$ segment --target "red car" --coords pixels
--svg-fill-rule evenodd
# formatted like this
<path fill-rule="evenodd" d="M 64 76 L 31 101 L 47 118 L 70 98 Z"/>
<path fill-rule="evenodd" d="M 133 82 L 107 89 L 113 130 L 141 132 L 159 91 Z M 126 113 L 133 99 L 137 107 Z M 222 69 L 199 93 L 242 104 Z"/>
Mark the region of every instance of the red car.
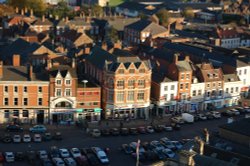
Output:
<path fill-rule="evenodd" d="M 80 166 L 88 166 L 89 164 L 87 159 L 86 156 L 83 155 L 76 158 L 77 165 L 78 164 Z"/>
<path fill-rule="evenodd" d="M 0 152 L 0 161 L 1 163 L 4 162 L 4 157 L 2 152 Z"/>

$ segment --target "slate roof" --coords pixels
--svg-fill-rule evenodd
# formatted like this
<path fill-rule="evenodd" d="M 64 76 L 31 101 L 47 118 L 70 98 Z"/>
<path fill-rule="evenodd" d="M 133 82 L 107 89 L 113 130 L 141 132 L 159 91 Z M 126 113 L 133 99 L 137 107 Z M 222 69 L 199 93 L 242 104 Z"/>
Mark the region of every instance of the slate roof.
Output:
<path fill-rule="evenodd" d="M 166 28 L 155 23 L 148 20 L 147 20 L 141 19 L 143 20 L 140 20 L 125 27 L 128 27 L 126 28 L 132 29 L 138 31 L 148 31 L 153 35 L 159 34 L 167 31 L 167 29 Z"/>
<path fill-rule="evenodd" d="M 240 81 L 239 76 L 238 78 L 237 74 L 225 74 L 223 75 L 224 79 L 224 82 L 229 82 Z"/>
<path fill-rule="evenodd" d="M 1 81 L 29 81 L 29 72 L 27 67 L 25 66 L 3 66 L 3 76 L 4 77 L 0 78 Z M 48 76 L 47 74 L 43 72 L 35 73 L 33 71 L 33 76 L 32 81 L 48 81 Z"/>
<path fill-rule="evenodd" d="M 125 26 L 129 25 L 136 22 L 140 20 L 140 18 L 113 18 L 115 19 L 108 20 L 108 24 L 118 31 L 123 31 Z"/>
<path fill-rule="evenodd" d="M 163 74 L 153 72 L 152 77 L 152 81 L 157 82 L 155 83 L 169 82 L 175 82 Z"/>
<path fill-rule="evenodd" d="M 49 19 L 45 19 L 44 21 L 40 18 L 38 18 L 33 24 L 33 25 L 38 26 L 53 26 L 53 23 L 48 20 Z"/>
<path fill-rule="evenodd" d="M 59 71 L 61 75 L 63 77 L 64 77 L 66 76 L 68 72 L 69 72 L 72 78 L 77 78 L 77 76 L 76 69 L 73 68 L 67 65 L 61 65 L 57 66 L 53 66 L 49 71 L 50 78 L 51 77 L 56 77 Z"/>
<path fill-rule="evenodd" d="M 189 62 L 185 61 L 178 61 L 178 64 L 177 62 L 176 66 L 179 71 L 192 71 L 192 69 Z"/>

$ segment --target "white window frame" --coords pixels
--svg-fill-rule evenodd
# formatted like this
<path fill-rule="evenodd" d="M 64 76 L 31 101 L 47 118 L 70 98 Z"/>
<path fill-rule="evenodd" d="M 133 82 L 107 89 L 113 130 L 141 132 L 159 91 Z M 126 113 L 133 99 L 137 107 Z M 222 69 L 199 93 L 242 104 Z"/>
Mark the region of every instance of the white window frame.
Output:
<path fill-rule="evenodd" d="M 62 89 L 60 88 L 56 88 L 55 91 L 55 96 L 57 97 L 61 97 L 62 95 Z M 57 90 L 60 90 L 61 91 L 61 95 L 59 95 L 61 96 L 57 95 Z"/>
<path fill-rule="evenodd" d="M 71 86 L 72 82 L 72 80 L 70 79 L 65 79 L 64 85 L 65 84 L 67 86 Z M 67 81 L 70 81 L 70 84 L 67 84 Z"/>
<path fill-rule="evenodd" d="M 66 88 L 64 94 L 64 96 L 70 97 L 72 94 L 71 88 Z M 70 94 L 68 96 L 66 92 L 67 92 L 68 89 L 70 92 Z"/>
<path fill-rule="evenodd" d="M 62 85 L 62 80 L 61 79 L 56 79 L 55 83 L 57 86 L 61 86 Z M 60 84 L 59 84 L 56 82 L 60 80 L 61 82 Z"/>

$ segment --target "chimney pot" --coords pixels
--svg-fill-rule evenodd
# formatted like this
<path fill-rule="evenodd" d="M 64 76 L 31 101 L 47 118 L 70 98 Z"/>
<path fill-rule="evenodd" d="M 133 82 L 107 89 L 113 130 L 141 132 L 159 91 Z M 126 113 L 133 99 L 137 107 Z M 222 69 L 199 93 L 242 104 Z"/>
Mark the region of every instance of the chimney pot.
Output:
<path fill-rule="evenodd" d="M 21 10 L 21 15 L 24 15 L 24 9 Z"/>
<path fill-rule="evenodd" d="M 16 6 L 15 11 L 18 15 L 19 11 L 19 8 L 17 7 Z"/>
<path fill-rule="evenodd" d="M 189 56 L 185 56 L 185 61 L 190 62 L 190 57 Z"/>
<path fill-rule="evenodd" d="M 52 67 L 52 63 L 50 59 L 47 59 L 47 70 L 50 70 Z"/>
<path fill-rule="evenodd" d="M 13 63 L 12 61 L 13 65 L 14 66 L 20 66 L 20 55 L 16 54 L 14 54 L 13 57 Z"/>
<path fill-rule="evenodd" d="M 45 22 L 45 15 L 43 15 L 42 18 L 42 22 Z"/>
<path fill-rule="evenodd" d="M 28 72 L 28 79 L 31 80 L 33 79 L 33 67 L 30 63 L 30 65 L 28 65 L 28 70 L 27 68 Z"/>
<path fill-rule="evenodd" d="M 174 54 L 174 62 L 175 64 L 179 62 L 178 61 L 179 54 Z"/>
<path fill-rule="evenodd" d="M 76 68 L 76 59 L 74 57 L 72 60 L 72 68 Z"/>

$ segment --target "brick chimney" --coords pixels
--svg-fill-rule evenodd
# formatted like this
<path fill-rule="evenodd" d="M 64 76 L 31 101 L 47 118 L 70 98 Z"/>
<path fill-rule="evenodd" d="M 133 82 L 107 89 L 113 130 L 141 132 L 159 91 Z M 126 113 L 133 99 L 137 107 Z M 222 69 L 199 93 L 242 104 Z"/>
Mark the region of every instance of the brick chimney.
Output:
<path fill-rule="evenodd" d="M 195 166 L 195 163 L 193 158 L 196 154 L 197 153 L 193 151 L 189 151 L 183 150 L 179 152 L 179 164 L 180 162 L 179 166 Z"/>
<path fill-rule="evenodd" d="M 42 18 L 42 22 L 45 22 L 45 15 L 43 15 Z"/>
<path fill-rule="evenodd" d="M 120 41 L 116 41 L 118 42 L 114 43 L 114 48 L 121 49 L 122 49 L 122 43 Z"/>
<path fill-rule="evenodd" d="M 26 6 L 24 9 L 24 10 L 25 15 L 28 11 L 28 8 Z"/>
<path fill-rule="evenodd" d="M 179 54 L 175 53 L 177 54 L 174 54 L 174 59 L 173 60 L 175 64 L 178 63 Z"/>
<path fill-rule="evenodd" d="M 185 56 L 185 59 L 183 59 L 187 62 L 190 62 L 190 57 L 189 56 Z"/>
<path fill-rule="evenodd" d="M 72 58 L 72 65 L 71 63 L 72 67 L 71 65 L 72 68 L 76 68 L 76 59 L 74 58 Z"/>
<path fill-rule="evenodd" d="M 33 66 L 31 64 L 27 66 L 27 70 L 28 78 L 30 81 L 33 79 Z"/>
<path fill-rule="evenodd" d="M 21 9 L 21 15 L 24 15 L 24 9 Z"/>
<path fill-rule="evenodd" d="M 50 59 L 47 59 L 47 70 L 50 70 L 52 67 L 52 63 Z"/>
<path fill-rule="evenodd" d="M 85 47 L 84 50 L 84 54 L 89 54 L 90 52 L 90 47 Z"/>
<path fill-rule="evenodd" d="M 19 11 L 19 8 L 17 7 L 16 6 L 15 11 L 18 15 Z"/>
<path fill-rule="evenodd" d="M 68 23 L 69 21 L 69 19 L 67 15 L 65 18 L 65 22 Z"/>
<path fill-rule="evenodd" d="M 34 15 L 33 9 L 30 9 L 30 17 L 33 17 Z"/>
<path fill-rule="evenodd" d="M 20 55 L 18 54 L 14 54 L 13 57 L 13 63 L 12 61 L 13 65 L 14 66 L 20 66 Z"/>
<path fill-rule="evenodd" d="M 4 62 L 0 61 L 0 78 L 4 77 L 3 76 L 3 63 Z"/>

